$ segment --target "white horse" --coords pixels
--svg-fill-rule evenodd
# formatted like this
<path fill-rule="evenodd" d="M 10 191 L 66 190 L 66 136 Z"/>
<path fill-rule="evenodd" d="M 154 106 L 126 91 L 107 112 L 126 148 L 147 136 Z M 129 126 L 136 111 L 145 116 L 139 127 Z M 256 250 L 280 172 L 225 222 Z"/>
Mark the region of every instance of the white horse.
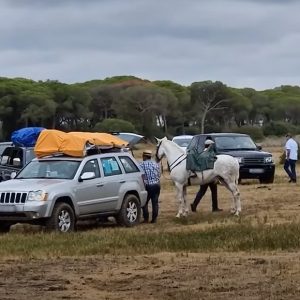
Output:
<path fill-rule="evenodd" d="M 186 199 L 186 188 L 188 179 L 193 172 L 186 170 L 186 152 L 175 143 L 165 137 L 162 139 L 157 138 L 156 158 L 158 162 L 165 156 L 166 156 L 170 169 L 170 176 L 176 186 L 177 192 L 177 196 L 179 203 L 179 209 L 176 217 L 186 216 L 189 211 L 188 205 Z M 195 172 L 200 181 L 200 185 L 206 184 L 218 180 L 233 194 L 231 212 L 238 216 L 241 211 L 240 195 L 238 187 L 239 169 L 239 163 L 235 158 L 229 155 L 217 155 L 217 159 L 214 164 L 214 168 L 199 172 Z"/>

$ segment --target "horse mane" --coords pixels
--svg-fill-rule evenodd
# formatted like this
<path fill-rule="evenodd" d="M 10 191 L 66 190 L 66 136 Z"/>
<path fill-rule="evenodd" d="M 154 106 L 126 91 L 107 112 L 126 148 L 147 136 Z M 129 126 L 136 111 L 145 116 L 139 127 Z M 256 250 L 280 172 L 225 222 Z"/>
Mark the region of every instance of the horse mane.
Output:
<path fill-rule="evenodd" d="M 182 149 L 179 145 L 172 141 L 167 139 L 164 140 L 170 144 L 174 145 L 174 147 L 175 147 L 183 153 L 185 153 L 184 149 Z"/>

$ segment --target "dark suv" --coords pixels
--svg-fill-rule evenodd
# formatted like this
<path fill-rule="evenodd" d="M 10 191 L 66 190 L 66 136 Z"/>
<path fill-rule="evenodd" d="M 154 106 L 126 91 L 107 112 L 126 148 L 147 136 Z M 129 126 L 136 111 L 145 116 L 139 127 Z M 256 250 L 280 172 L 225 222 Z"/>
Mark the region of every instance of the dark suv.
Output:
<path fill-rule="evenodd" d="M 20 147 L 12 145 L 6 147 L 0 157 L 0 181 L 3 181 L 11 179 L 11 173 L 14 172 L 18 172 L 35 157 L 34 151 L 34 147 Z"/>
<path fill-rule="evenodd" d="M 273 159 L 272 154 L 261 150 L 261 147 L 255 144 L 249 135 L 234 133 L 212 133 L 208 134 L 203 134 L 195 135 L 186 150 L 196 149 L 201 152 L 204 147 L 204 143 L 207 137 L 210 137 L 215 143 L 215 147 L 217 154 L 227 154 L 237 158 L 240 165 L 240 180 L 245 179 L 259 179 L 260 183 L 273 183 L 274 180 L 275 166 Z"/>

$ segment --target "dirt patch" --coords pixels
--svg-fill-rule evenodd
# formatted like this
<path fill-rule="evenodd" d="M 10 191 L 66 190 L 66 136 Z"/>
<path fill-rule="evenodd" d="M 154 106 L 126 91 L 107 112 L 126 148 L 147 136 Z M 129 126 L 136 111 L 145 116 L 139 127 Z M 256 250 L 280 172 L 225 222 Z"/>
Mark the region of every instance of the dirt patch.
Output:
<path fill-rule="evenodd" d="M 36 259 L 0 259 L 0 299 L 41 299 L 45 300 L 56 299 L 145 299 L 149 300 L 156 299 L 184 300 L 205 299 L 298 299 L 300 291 L 300 257 L 298 253 L 291 252 L 237 253 L 157 253 L 150 255 L 115 256 L 111 255 L 87 257 Z M 260 185 L 257 181 L 247 182 L 239 186 L 241 194 L 242 206 L 241 220 L 255 224 L 274 224 L 300 221 L 299 184 L 287 184 L 287 177 L 280 165 L 276 171 L 275 183 L 271 185 Z M 217 225 L 225 226 L 236 223 L 236 219 L 229 215 L 231 194 L 224 188 L 219 187 L 219 205 L 224 211 L 220 213 L 212 213 L 210 194 L 209 190 L 199 205 L 196 215 L 200 221 L 195 224 L 185 225 L 175 220 L 178 206 L 175 195 L 175 189 L 165 174 L 162 180 L 163 187 L 160 202 L 160 212 L 158 223 L 138 226 L 129 230 L 160 232 L 162 228 L 166 231 L 179 232 L 187 232 L 191 230 L 202 230 Z M 190 204 L 198 188 L 198 186 L 188 187 L 188 200 Z M 16 227 L 12 231 L 23 230 Z"/>
<path fill-rule="evenodd" d="M 6 299 L 88 299 L 227 299 L 296 299 L 300 291 L 299 284 L 300 279 L 299 256 L 293 253 L 251 255 L 242 253 L 226 254 L 177 254 L 161 253 L 149 256 L 115 257 L 107 256 L 76 259 L 72 258 L 62 258 L 47 260 L 16 261 L 10 260 L 1 262 L 0 273 L 2 279 L 0 285 L 0 299 Z"/>

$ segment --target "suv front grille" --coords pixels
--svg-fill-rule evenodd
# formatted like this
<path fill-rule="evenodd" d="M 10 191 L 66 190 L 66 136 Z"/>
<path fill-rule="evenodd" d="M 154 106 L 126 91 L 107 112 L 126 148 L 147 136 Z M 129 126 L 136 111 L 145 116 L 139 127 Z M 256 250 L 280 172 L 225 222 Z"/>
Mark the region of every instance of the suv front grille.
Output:
<path fill-rule="evenodd" d="M 27 193 L 23 192 L 4 192 L 0 193 L 0 205 L 3 204 L 18 204 L 25 203 L 25 202 L 27 198 Z"/>
<path fill-rule="evenodd" d="M 262 164 L 264 163 L 264 159 L 263 157 L 261 158 L 244 158 L 243 161 L 244 164 L 248 164 L 253 165 L 258 164 Z"/>

